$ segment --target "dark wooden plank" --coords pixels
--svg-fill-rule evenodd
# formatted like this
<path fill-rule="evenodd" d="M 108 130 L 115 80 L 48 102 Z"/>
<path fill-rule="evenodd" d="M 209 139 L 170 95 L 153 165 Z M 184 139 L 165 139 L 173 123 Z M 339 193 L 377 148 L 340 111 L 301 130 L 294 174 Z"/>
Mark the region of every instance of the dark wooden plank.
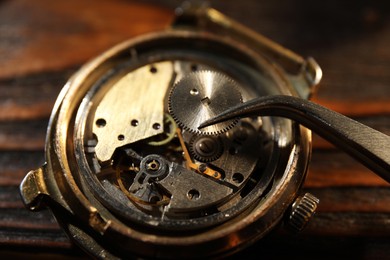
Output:
<path fill-rule="evenodd" d="M 49 119 L 45 118 L 46 119 L 36 120 L 8 121 L 0 122 L 0 150 L 9 150 L 30 151 L 43 150 L 44 146 L 47 127 Z"/>
<path fill-rule="evenodd" d="M 13 208 L 23 208 L 24 210 L 24 206 L 21 200 L 21 198 L 19 192 L 19 187 L 17 186 L 1 186 L 0 189 L 0 207 L 1 209 L 8 208 L 6 209 Z"/>
<path fill-rule="evenodd" d="M 0 186 L 15 186 L 19 185 L 21 181 L 28 171 L 35 169 L 41 166 L 44 162 L 44 150 L 38 151 L 0 151 Z"/>
<path fill-rule="evenodd" d="M 19 230 L 17 229 L 24 230 L 33 230 L 37 231 L 48 230 L 53 230 L 57 231 L 61 229 L 60 228 L 49 210 L 44 210 L 37 212 L 31 212 L 24 209 L 26 208 L 2 208 L 0 218 L 0 230 L 10 229 Z"/>
<path fill-rule="evenodd" d="M 139 34 L 164 28 L 172 18 L 172 11 L 136 2 L 122 1 L 87 0 L 83 1 L 72 0 L 59 2 L 47 0 L 33 1 L 21 0 L 3 2 L 0 9 L 0 54 L 0 78 L 6 78 L 38 71 L 49 71 L 67 68 L 84 63 L 88 59 L 98 54 L 114 44 Z"/>
<path fill-rule="evenodd" d="M 12 77 L 4 79 L 0 79 L 0 121 L 13 120 L 29 120 L 39 118 L 48 118 L 49 116 L 57 96 L 68 79 L 76 69 L 66 69 L 61 71 L 51 71 L 40 73 L 29 74 L 24 76 Z"/>
<path fill-rule="evenodd" d="M 361 187 L 338 187 L 316 188 L 306 188 L 305 191 L 313 194 L 320 199 L 320 203 L 318 207 L 318 213 L 346 213 L 350 212 L 359 213 L 370 213 L 375 212 L 390 214 L 390 188 L 386 187 Z M 321 233 L 321 230 L 316 231 Z"/>
<path fill-rule="evenodd" d="M 0 230 L 0 250 L 2 246 L 8 245 L 8 249 L 13 246 L 19 246 L 14 248 L 16 253 L 18 248 L 19 250 L 24 251 L 20 248 L 27 246 L 31 246 L 43 248 L 56 248 L 56 250 L 65 248 L 67 249 L 71 249 L 72 245 L 67 237 L 62 230 L 58 229 L 52 230 L 32 230 L 32 231 L 23 229 L 25 230 Z M 61 253 L 61 250 L 58 252 Z"/>
<path fill-rule="evenodd" d="M 340 151 L 331 149 L 327 149 L 325 150 L 317 150 L 313 151 L 311 163 L 310 163 L 308 176 L 305 183 L 305 187 L 332 187 L 336 186 L 340 187 L 355 186 L 376 186 L 378 187 L 383 186 L 388 188 L 389 184 L 368 169 L 346 154 Z"/>
<path fill-rule="evenodd" d="M 9 246 L 1 250 L 1 255 L 3 259 L 17 259 L 46 260 L 50 260 L 54 259 L 58 260 L 81 259 L 90 259 L 82 252 L 73 247 L 63 249 L 59 248 L 55 249 L 49 248 L 35 247 L 37 246 L 31 247 L 23 246 L 23 251 L 17 251 L 15 246 Z"/>
<path fill-rule="evenodd" d="M 320 212 L 315 216 L 307 227 L 303 232 L 303 234 L 319 236 L 333 236 L 356 237 L 389 237 L 390 233 L 390 227 L 388 224 L 390 220 L 390 213 L 375 213 L 371 212 L 367 213 L 345 212 L 341 213 L 324 213 Z"/>
<path fill-rule="evenodd" d="M 282 236 L 280 232 L 276 232 L 256 243 L 251 247 L 238 254 L 226 259 L 273 259 L 277 260 L 284 259 L 317 259 L 321 260 L 338 259 L 389 259 L 390 250 L 388 246 L 390 243 L 390 239 L 385 237 L 380 239 L 370 238 L 350 238 L 340 237 L 339 235 L 322 237 L 312 236 L 299 234 L 299 235 L 286 234 Z"/>

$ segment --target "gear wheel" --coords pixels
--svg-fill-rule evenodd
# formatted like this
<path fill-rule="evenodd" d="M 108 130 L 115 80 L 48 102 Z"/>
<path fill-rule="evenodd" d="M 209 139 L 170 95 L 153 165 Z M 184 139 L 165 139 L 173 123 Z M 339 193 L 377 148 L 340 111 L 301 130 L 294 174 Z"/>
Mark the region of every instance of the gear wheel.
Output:
<path fill-rule="evenodd" d="M 193 133 L 210 135 L 223 133 L 232 128 L 239 120 L 233 120 L 225 122 L 199 129 L 198 127 L 201 123 L 242 102 L 242 97 L 237 83 L 232 79 L 221 73 L 210 71 L 198 71 L 189 74 L 176 83 L 172 89 L 169 98 L 169 111 L 172 116 L 178 125 L 186 130 Z"/>
<path fill-rule="evenodd" d="M 191 139 L 189 147 L 189 149 L 193 157 L 197 160 L 201 162 L 209 162 L 217 160 L 222 154 L 223 152 L 223 144 L 221 140 L 218 136 L 213 136 L 202 135 L 198 136 L 195 136 Z"/>

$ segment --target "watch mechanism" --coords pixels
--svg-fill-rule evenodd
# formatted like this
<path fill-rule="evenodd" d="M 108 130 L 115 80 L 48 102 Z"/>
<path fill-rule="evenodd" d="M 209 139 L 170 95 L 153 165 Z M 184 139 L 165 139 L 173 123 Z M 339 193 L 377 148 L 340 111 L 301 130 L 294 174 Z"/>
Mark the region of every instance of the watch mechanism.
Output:
<path fill-rule="evenodd" d="M 263 127 L 263 120 L 259 118 L 232 121 L 198 130 L 200 123 L 243 101 L 243 97 L 250 98 L 250 91 L 224 72 L 209 65 L 179 60 L 158 62 L 138 68 L 129 72 L 113 84 L 102 97 L 95 109 L 87 118 L 91 122 L 92 138 L 86 140 L 87 144 L 86 158 L 99 183 L 115 197 L 115 202 L 102 196 L 103 202 L 110 206 L 119 205 L 111 208 L 122 217 L 137 222 L 141 225 L 158 226 L 158 228 L 188 230 L 217 224 L 241 212 L 235 206 L 262 178 L 263 185 L 269 183 L 270 179 L 265 180 L 261 169 L 266 165 L 272 145 L 265 145 L 270 137 Z"/>
<path fill-rule="evenodd" d="M 179 17 L 172 29 L 141 36 L 118 45 L 83 66 L 67 83 L 56 102 L 49 125 L 46 144 L 46 164 L 39 169 L 29 172 L 21 186 L 23 201 L 32 211 L 47 204 L 69 236 L 95 257 L 104 258 L 128 257 L 132 256 L 176 258 L 181 257 L 217 257 L 234 253 L 263 236 L 279 223 L 290 208 L 305 177 L 310 154 L 310 131 L 285 118 L 256 116 L 232 120 L 199 129 L 200 124 L 230 108 L 258 97 L 270 95 L 283 95 L 307 97 L 311 86 L 318 82 L 319 68 L 313 60 L 308 61 L 247 30 L 212 9 L 205 9 L 203 15 L 213 22 L 209 33 L 187 23 L 196 20 L 191 13 Z M 218 27 L 224 28 L 227 20 L 232 28 L 229 32 L 238 34 L 227 37 Z M 280 66 L 268 57 L 275 57 L 284 64 Z"/>

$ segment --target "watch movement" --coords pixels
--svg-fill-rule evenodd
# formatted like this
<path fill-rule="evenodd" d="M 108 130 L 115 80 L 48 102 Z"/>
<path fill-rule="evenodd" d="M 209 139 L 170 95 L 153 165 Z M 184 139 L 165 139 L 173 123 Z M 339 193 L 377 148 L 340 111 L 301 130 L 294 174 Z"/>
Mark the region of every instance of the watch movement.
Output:
<path fill-rule="evenodd" d="M 321 69 L 312 58 L 305 59 L 208 7 L 183 6 L 176 11 L 177 17 L 170 28 L 128 40 L 110 49 L 86 64 L 70 78 L 59 95 L 54 107 L 48 128 L 46 143 L 46 163 L 38 169 L 29 172 L 20 187 L 25 205 L 32 210 L 49 207 L 59 223 L 73 241 L 96 258 L 142 258 L 219 257 L 235 253 L 261 238 L 281 222 L 296 231 L 302 230 L 317 207 L 318 199 L 312 195 L 299 192 L 306 175 L 311 151 L 311 131 L 292 120 L 280 117 L 250 115 L 244 118 L 234 118 L 201 128 L 201 124 L 230 108 L 264 96 L 282 95 L 308 99 L 321 78 Z"/>

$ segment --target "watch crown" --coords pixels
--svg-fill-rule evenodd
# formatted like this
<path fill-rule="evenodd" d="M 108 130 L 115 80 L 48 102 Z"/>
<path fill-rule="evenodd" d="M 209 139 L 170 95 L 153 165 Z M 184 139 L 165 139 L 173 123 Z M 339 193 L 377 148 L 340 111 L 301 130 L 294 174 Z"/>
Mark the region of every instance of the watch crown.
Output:
<path fill-rule="evenodd" d="M 299 232 L 303 230 L 314 214 L 317 208 L 319 201 L 320 200 L 310 193 L 306 193 L 302 196 L 297 197 L 295 201 L 292 206 L 292 209 L 287 221 L 288 225 L 291 230 L 295 232 Z"/>

